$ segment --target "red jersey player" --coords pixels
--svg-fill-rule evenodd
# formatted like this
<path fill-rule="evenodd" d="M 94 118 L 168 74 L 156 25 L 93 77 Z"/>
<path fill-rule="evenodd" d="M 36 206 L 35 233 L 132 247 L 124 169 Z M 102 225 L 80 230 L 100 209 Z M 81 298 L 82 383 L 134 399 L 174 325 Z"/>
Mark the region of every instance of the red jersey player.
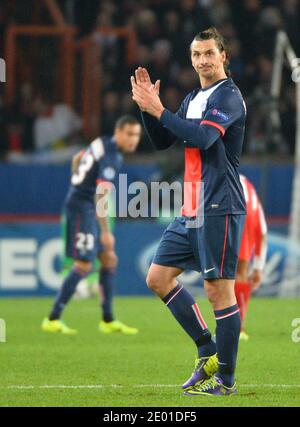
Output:
<path fill-rule="evenodd" d="M 267 227 L 264 212 L 255 189 L 249 180 L 244 176 L 240 174 L 240 179 L 243 186 L 246 201 L 247 211 L 246 219 L 242 239 L 239 256 L 236 282 L 235 287 L 235 291 L 238 305 L 240 309 L 241 323 L 241 328 L 240 339 L 248 340 L 249 336 L 244 330 L 244 321 L 248 306 L 249 299 L 252 292 L 260 287 L 263 279 L 263 271 L 266 259 L 267 245 Z M 253 270 L 249 276 L 250 266 L 250 262 L 253 258 Z"/>

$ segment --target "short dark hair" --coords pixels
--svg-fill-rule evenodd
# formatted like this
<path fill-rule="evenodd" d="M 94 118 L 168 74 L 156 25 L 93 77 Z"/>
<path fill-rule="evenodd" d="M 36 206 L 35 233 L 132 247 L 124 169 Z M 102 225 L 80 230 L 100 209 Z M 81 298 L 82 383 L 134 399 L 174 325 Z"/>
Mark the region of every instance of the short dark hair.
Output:
<path fill-rule="evenodd" d="M 230 55 L 230 50 L 226 40 L 225 39 L 218 30 L 214 27 L 211 27 L 207 29 L 200 32 L 195 36 L 193 41 L 198 41 L 214 39 L 216 43 L 217 47 L 220 52 L 225 52 L 226 56 L 226 59 L 224 65 L 224 69 L 227 76 L 229 77 L 231 73 L 229 69 L 228 70 L 229 65 Z"/>
<path fill-rule="evenodd" d="M 128 124 L 133 125 L 139 124 L 140 126 L 140 123 L 137 118 L 131 115 L 123 115 L 117 120 L 115 125 L 115 129 L 121 129 L 126 125 Z"/>

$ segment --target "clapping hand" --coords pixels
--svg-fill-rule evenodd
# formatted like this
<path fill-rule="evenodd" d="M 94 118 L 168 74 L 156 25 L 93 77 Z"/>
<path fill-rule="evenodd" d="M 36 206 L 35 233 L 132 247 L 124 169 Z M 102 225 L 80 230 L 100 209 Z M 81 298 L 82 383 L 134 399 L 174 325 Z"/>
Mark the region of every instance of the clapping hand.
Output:
<path fill-rule="evenodd" d="M 135 77 L 131 75 L 131 80 L 133 99 L 138 105 L 141 110 L 150 114 L 158 119 L 159 119 L 164 109 L 159 97 L 160 84 L 160 80 L 158 80 L 153 84 L 152 84 L 148 71 L 144 68 L 139 67 L 135 72 Z"/>

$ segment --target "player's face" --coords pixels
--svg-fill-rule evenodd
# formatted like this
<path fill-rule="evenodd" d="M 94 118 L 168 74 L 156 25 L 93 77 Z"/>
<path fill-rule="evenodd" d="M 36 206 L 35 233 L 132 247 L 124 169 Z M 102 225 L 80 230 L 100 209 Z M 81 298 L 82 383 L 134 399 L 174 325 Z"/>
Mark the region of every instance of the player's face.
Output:
<path fill-rule="evenodd" d="M 141 130 L 141 124 L 125 124 L 122 128 L 116 129 L 116 138 L 118 141 L 119 146 L 124 152 L 131 153 L 135 151 L 140 141 L 142 128 Z"/>
<path fill-rule="evenodd" d="M 226 55 L 225 52 L 220 52 L 218 48 L 214 39 L 209 39 L 211 40 L 193 41 L 191 47 L 191 56 L 192 64 L 194 68 L 200 77 L 207 79 L 213 79 L 215 75 L 220 74 L 224 69 L 224 63 L 226 59 Z"/>

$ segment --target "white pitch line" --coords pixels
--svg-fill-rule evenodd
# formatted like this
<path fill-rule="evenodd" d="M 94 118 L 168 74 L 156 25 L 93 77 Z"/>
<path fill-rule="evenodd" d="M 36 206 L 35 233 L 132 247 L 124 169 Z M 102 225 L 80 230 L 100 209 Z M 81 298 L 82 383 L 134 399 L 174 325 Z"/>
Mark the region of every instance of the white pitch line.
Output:
<path fill-rule="evenodd" d="M 181 384 L 143 384 L 129 385 L 107 384 L 96 384 L 92 385 L 22 385 L 0 386 L 0 388 L 15 389 L 70 389 L 91 389 L 114 388 L 175 388 L 181 388 Z M 238 387 L 247 388 L 257 388 L 261 387 L 268 388 L 300 388 L 300 384 L 239 384 Z"/>

